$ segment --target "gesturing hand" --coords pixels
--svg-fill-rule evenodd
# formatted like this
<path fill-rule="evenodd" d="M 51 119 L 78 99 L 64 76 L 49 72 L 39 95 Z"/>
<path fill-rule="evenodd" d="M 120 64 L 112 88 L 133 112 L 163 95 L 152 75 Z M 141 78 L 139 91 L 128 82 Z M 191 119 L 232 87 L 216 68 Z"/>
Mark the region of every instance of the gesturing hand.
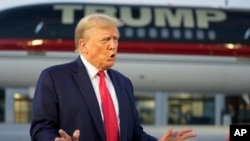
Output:
<path fill-rule="evenodd" d="M 61 137 L 57 137 L 56 136 L 55 141 L 79 141 L 80 134 L 80 130 L 75 130 L 72 136 L 72 137 L 67 134 L 64 130 L 60 129 L 59 132 L 59 133 Z"/>
<path fill-rule="evenodd" d="M 161 137 L 158 141 L 193 141 L 192 138 L 197 136 L 196 133 L 192 132 L 192 128 L 185 128 L 180 130 L 173 133 L 173 129 L 170 127 Z"/>

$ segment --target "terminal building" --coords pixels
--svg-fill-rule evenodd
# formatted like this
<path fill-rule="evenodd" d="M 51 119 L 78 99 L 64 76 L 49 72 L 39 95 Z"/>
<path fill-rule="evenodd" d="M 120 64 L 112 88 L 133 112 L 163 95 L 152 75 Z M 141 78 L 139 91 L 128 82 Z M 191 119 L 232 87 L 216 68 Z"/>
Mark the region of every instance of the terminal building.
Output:
<path fill-rule="evenodd" d="M 168 124 L 177 125 L 228 125 L 234 123 L 234 124 L 241 123 L 247 123 L 249 119 L 249 111 L 242 113 L 241 108 L 247 108 L 246 102 L 242 96 L 236 95 L 226 95 L 221 93 L 213 94 L 192 93 L 184 92 L 179 92 L 149 91 L 142 92 L 140 91 L 135 91 L 136 105 L 138 109 L 141 122 L 144 124 L 153 125 L 166 125 Z M 0 100 L 0 122 L 5 123 L 29 123 L 31 119 L 32 105 L 32 97 L 34 93 L 34 86 L 29 88 L 11 88 L 1 89 Z"/>

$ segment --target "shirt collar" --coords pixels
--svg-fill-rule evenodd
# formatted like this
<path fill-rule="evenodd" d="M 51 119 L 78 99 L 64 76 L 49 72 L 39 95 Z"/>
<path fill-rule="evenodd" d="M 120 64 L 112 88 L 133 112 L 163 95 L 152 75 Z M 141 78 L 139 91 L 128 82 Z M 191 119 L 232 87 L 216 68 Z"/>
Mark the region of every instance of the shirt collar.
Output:
<path fill-rule="evenodd" d="M 84 56 L 82 55 L 80 55 L 80 57 L 87 70 L 88 73 L 91 79 L 95 78 L 99 70 L 94 66 L 88 62 Z M 104 73 L 105 71 L 105 76 L 107 76 L 107 72 L 105 69 Z"/>

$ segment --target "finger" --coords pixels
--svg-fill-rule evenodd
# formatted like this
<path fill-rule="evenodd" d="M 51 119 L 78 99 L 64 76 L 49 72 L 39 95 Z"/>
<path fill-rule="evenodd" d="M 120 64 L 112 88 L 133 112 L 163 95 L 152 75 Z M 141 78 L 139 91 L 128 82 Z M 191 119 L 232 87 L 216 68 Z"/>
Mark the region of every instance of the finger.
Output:
<path fill-rule="evenodd" d="M 172 127 L 169 127 L 167 131 L 165 132 L 164 136 L 171 136 L 173 134 L 173 130 Z"/>
<path fill-rule="evenodd" d="M 188 139 L 196 137 L 198 135 L 195 133 L 189 133 L 182 135 L 181 138 L 184 139 Z"/>
<path fill-rule="evenodd" d="M 186 128 L 179 130 L 174 133 L 174 135 L 181 135 L 192 132 L 194 130 L 191 128 Z"/>
<path fill-rule="evenodd" d="M 170 139 L 171 138 L 172 138 L 173 131 L 172 127 L 169 127 L 167 131 L 160 137 L 159 141 L 165 141 Z"/>
<path fill-rule="evenodd" d="M 55 141 L 61 141 L 61 138 L 57 137 L 56 136 Z"/>
<path fill-rule="evenodd" d="M 64 139 L 69 140 L 71 140 L 71 138 L 64 130 L 60 129 L 59 132 L 60 136 Z"/>
<path fill-rule="evenodd" d="M 186 128 L 181 130 L 180 130 L 174 133 L 175 137 L 183 139 L 187 139 L 192 138 L 197 136 L 197 134 L 193 132 L 191 131 L 193 131 L 192 128 Z"/>
<path fill-rule="evenodd" d="M 181 140 L 184 141 L 196 141 L 192 139 L 183 139 L 185 140 Z"/>
<path fill-rule="evenodd" d="M 78 129 L 74 131 L 73 136 L 73 141 L 79 141 L 80 133 L 80 129 L 79 131 Z"/>

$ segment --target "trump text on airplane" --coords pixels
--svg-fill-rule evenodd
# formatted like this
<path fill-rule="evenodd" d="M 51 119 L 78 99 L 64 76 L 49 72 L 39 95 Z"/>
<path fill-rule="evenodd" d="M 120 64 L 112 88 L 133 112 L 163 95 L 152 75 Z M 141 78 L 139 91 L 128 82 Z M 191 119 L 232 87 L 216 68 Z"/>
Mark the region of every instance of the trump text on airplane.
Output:
<path fill-rule="evenodd" d="M 57 4 L 59 5 L 54 5 L 53 9 L 57 11 L 61 11 L 61 24 L 73 24 L 77 22 L 75 18 L 75 12 L 82 12 L 83 16 L 87 15 L 91 13 L 102 13 L 116 17 L 120 18 L 124 22 L 126 26 L 137 27 L 143 27 L 147 26 L 152 25 L 156 27 L 184 28 L 193 28 L 208 29 L 210 24 L 214 22 L 222 22 L 226 20 L 227 16 L 225 12 L 221 10 L 201 9 L 183 8 L 171 9 L 171 7 L 155 7 L 143 6 L 139 7 L 127 6 L 122 6 L 100 5 L 63 5 Z"/>

